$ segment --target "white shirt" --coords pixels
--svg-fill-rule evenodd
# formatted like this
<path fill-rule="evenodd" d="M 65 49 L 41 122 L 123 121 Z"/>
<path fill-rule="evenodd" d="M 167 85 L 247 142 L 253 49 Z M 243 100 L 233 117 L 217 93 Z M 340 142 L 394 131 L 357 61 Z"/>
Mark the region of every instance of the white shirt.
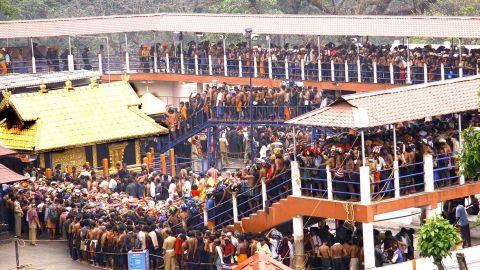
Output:
<path fill-rule="evenodd" d="M 278 245 L 278 241 L 276 239 L 270 238 L 269 241 L 271 246 L 270 247 L 271 252 L 271 256 L 273 259 L 277 259 L 278 257 L 277 249 Z"/>
<path fill-rule="evenodd" d="M 142 231 L 141 230 L 138 234 L 138 239 L 141 243 L 141 249 L 146 249 L 146 234 Z"/>
<path fill-rule="evenodd" d="M 115 179 L 113 178 L 111 178 L 109 182 L 108 187 L 110 190 L 115 190 L 115 189 L 117 185 L 117 183 Z"/>
<path fill-rule="evenodd" d="M 216 100 L 216 106 L 221 106 L 222 104 L 223 97 L 223 93 L 221 92 L 220 91 L 217 95 Z"/>
<path fill-rule="evenodd" d="M 176 195 L 176 185 L 173 181 L 172 184 L 171 182 L 168 189 L 169 197 L 170 198 L 173 200 L 174 198 L 175 193 Z"/>
<path fill-rule="evenodd" d="M 190 181 L 186 180 L 183 184 L 183 196 L 186 197 L 190 197 L 191 191 L 191 185 Z"/>
<path fill-rule="evenodd" d="M 376 167 L 377 171 L 383 170 L 383 168 L 385 165 L 385 159 L 384 161 L 383 157 L 379 156 L 378 159 L 377 165 Z"/>
<path fill-rule="evenodd" d="M 150 196 L 154 198 L 156 193 L 156 187 L 155 182 L 151 181 L 153 182 L 150 182 Z"/>

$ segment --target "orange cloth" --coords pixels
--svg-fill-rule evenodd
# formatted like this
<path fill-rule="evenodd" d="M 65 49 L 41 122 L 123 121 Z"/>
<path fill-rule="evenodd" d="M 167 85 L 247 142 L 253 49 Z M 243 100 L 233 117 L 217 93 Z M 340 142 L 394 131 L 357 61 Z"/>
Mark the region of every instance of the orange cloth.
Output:
<path fill-rule="evenodd" d="M 239 264 L 241 263 L 248 259 L 248 258 L 247 254 L 239 254 L 237 260 L 238 258 L 238 262 Z"/>
<path fill-rule="evenodd" d="M 8 73 L 6 63 L 1 63 L 0 65 L 1 69 L 1 73 L 4 75 Z"/>

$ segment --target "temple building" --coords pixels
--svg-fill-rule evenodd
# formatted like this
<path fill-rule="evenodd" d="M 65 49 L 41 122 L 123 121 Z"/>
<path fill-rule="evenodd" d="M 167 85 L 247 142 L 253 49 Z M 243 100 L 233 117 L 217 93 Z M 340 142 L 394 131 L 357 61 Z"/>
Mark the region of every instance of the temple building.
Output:
<path fill-rule="evenodd" d="M 68 80 L 63 89 L 49 91 L 44 85 L 40 85 L 40 91 L 32 93 L 12 94 L 7 91 L 3 91 L 3 99 L 0 105 L 0 144 L 24 154 L 31 154 L 35 159 L 36 165 L 45 168 L 54 168 L 59 164 L 64 168 L 69 165 L 79 168 L 87 162 L 95 168 L 101 167 L 103 158 L 107 158 L 109 162 L 109 168 L 113 169 L 119 161 L 128 165 L 141 164 L 140 138 L 165 134 L 168 130 L 158 125 L 155 121 L 140 110 L 141 101 L 127 80 L 111 83 L 97 84 L 96 80 L 92 78 L 90 85 L 74 88 Z"/>

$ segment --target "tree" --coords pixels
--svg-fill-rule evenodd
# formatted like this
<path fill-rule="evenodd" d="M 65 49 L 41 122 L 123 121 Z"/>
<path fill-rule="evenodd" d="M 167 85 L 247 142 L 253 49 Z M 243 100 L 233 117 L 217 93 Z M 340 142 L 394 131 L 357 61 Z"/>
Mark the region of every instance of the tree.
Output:
<path fill-rule="evenodd" d="M 476 177 L 476 176 L 480 169 L 480 130 L 473 128 L 475 127 L 470 127 L 462 131 L 462 135 L 463 139 L 461 150 L 458 156 L 459 163 L 461 171 L 465 178 L 470 179 Z"/>
<path fill-rule="evenodd" d="M 8 2 L 10 1 L 7 0 L 0 0 L 0 18 L 3 17 L 9 18 L 15 15 L 19 12 L 19 8 L 16 6 Z"/>
<path fill-rule="evenodd" d="M 455 227 L 442 217 L 440 216 L 436 216 L 426 220 L 425 224 L 420 228 L 418 242 L 418 247 L 420 251 L 420 255 L 426 257 L 432 257 L 439 270 L 445 270 L 441 260 L 451 255 L 450 250 L 455 247 L 456 242 L 461 238 Z"/>

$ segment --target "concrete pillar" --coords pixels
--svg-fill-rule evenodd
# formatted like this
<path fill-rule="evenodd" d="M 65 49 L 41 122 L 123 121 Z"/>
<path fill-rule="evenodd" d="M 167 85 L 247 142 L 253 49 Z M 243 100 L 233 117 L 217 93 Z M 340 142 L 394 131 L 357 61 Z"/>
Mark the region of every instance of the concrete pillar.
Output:
<path fill-rule="evenodd" d="M 253 58 L 253 67 L 254 77 L 257 78 L 258 76 L 257 59 L 255 55 Z"/>
<path fill-rule="evenodd" d="M 203 215 L 204 227 L 207 227 L 208 225 L 208 214 L 207 207 L 203 207 Z"/>
<path fill-rule="evenodd" d="M 371 269 L 375 268 L 374 240 L 373 227 L 373 223 L 362 223 L 363 242 L 364 258 L 364 263 L 365 269 Z"/>
<path fill-rule="evenodd" d="M 375 62 L 373 62 L 373 80 L 375 84 L 378 83 L 377 72 L 377 63 Z"/>
<path fill-rule="evenodd" d="M 424 71 L 424 83 L 428 83 L 428 70 L 427 65 L 428 64 L 424 63 L 424 69 L 423 67 Z"/>
<path fill-rule="evenodd" d="M 289 59 L 285 58 L 284 67 L 285 65 L 285 79 L 288 80 L 289 78 L 289 71 L 288 64 L 288 60 Z"/>
<path fill-rule="evenodd" d="M 411 78 L 411 67 L 409 59 L 407 62 L 407 69 L 406 74 L 407 72 L 406 77 L 407 75 L 406 80 L 407 84 L 411 84 L 412 83 Z"/>
<path fill-rule="evenodd" d="M 273 79 L 273 75 L 272 64 L 272 58 L 270 57 L 268 57 L 268 65 L 269 79 Z"/>
<path fill-rule="evenodd" d="M 238 222 L 239 221 L 238 214 L 238 209 L 237 196 L 236 192 L 233 192 L 232 195 L 232 200 L 233 216 L 233 220 L 234 222 Z"/>
<path fill-rule="evenodd" d="M 198 59 L 198 57 L 195 53 L 194 58 L 194 62 L 195 74 L 198 75 L 199 75 Z"/>
<path fill-rule="evenodd" d="M 463 141 L 463 137 L 461 133 L 462 131 L 462 115 L 460 112 L 458 115 L 457 113 L 458 119 L 458 129 L 459 135 L 458 140 L 460 145 L 460 149 L 458 150 L 461 150 Z M 460 167 L 459 174 L 459 184 L 461 185 L 465 184 L 465 177 L 462 173 L 461 175 L 462 167 Z"/>
<path fill-rule="evenodd" d="M 238 63 L 239 69 L 239 77 L 243 77 L 242 63 L 241 58 L 240 56 L 238 61 L 239 65 Z"/>
<path fill-rule="evenodd" d="M 441 79 L 442 81 L 445 80 L 445 70 L 444 63 L 441 63 Z"/>
<path fill-rule="evenodd" d="M 464 77 L 463 72 L 463 68 L 461 65 L 459 68 L 459 76 L 460 78 Z"/>
<path fill-rule="evenodd" d="M 398 160 L 395 160 L 393 166 L 394 166 L 393 171 L 394 169 L 394 190 L 395 198 L 399 198 L 400 196 L 400 195 L 399 170 Z"/>
<path fill-rule="evenodd" d="M 334 82 L 335 80 L 335 75 L 334 68 L 335 70 L 334 62 L 335 61 L 331 60 L 331 81 Z"/>
<path fill-rule="evenodd" d="M 170 73 L 170 66 L 169 55 L 167 52 L 165 56 L 166 66 L 166 73 Z"/>
<path fill-rule="evenodd" d="M 327 196 L 328 200 L 333 200 L 333 185 L 331 169 L 329 165 L 327 165 L 326 168 L 327 186 Z"/>
<path fill-rule="evenodd" d="M 424 165 L 423 163 L 424 173 L 424 191 L 427 192 L 433 192 L 434 190 L 434 180 L 433 161 L 433 156 L 431 155 L 424 155 L 423 157 Z"/>
<path fill-rule="evenodd" d="M 345 76 L 345 82 L 349 82 L 349 70 L 348 63 L 346 60 L 344 64 Z"/>
<path fill-rule="evenodd" d="M 262 202 L 262 209 L 266 210 L 266 203 L 268 198 L 267 195 L 267 189 L 266 184 L 264 180 L 262 180 L 261 182 L 261 186 Z"/>
<path fill-rule="evenodd" d="M 360 83 L 361 83 L 361 66 L 360 59 L 357 59 L 357 82 Z"/>
<path fill-rule="evenodd" d="M 72 54 L 70 54 L 67 56 L 68 66 L 68 70 L 69 72 L 73 72 L 74 70 L 74 58 Z M 130 72 L 129 66 L 126 67 L 128 67 L 127 72 Z M 128 53 L 127 52 L 126 57 L 128 57 Z"/>
<path fill-rule="evenodd" d="M 291 178 L 292 184 L 292 195 L 295 196 L 300 196 L 302 195 L 301 190 L 301 181 L 300 174 L 299 165 L 297 161 L 292 161 L 291 164 L 291 168 L 292 180 Z"/>
<path fill-rule="evenodd" d="M 223 58 L 224 72 L 224 76 L 228 76 L 228 72 L 227 57 L 224 52 Z"/>
<path fill-rule="evenodd" d="M 108 177 L 109 173 L 109 169 L 108 164 L 109 163 L 107 158 L 103 158 L 102 160 L 103 174 L 103 175 L 105 178 Z"/>
<path fill-rule="evenodd" d="M 100 75 L 103 75 L 102 59 L 102 55 L 100 54 L 98 54 L 98 70 Z"/>
<path fill-rule="evenodd" d="M 212 60 L 212 56 L 210 55 L 208 55 L 208 63 L 209 75 L 212 76 L 213 74 Z"/>
<path fill-rule="evenodd" d="M 185 74 L 184 58 L 184 56 L 183 51 L 180 55 L 181 67 L 181 74 Z"/>
<path fill-rule="evenodd" d="M 427 218 L 431 218 L 435 216 L 436 215 L 441 215 L 442 209 L 441 203 L 438 203 L 435 208 L 430 205 L 424 206 L 421 209 L 422 213 L 422 217 L 423 216 Z"/>
<path fill-rule="evenodd" d="M 125 68 L 127 73 L 130 73 L 130 67 L 129 58 L 129 54 L 127 50 L 125 53 Z M 73 55 L 72 57 L 72 66 L 73 64 Z M 69 71 L 70 69 L 70 60 L 69 62 Z"/>
<path fill-rule="evenodd" d="M 160 157 L 160 162 L 162 174 L 166 175 L 167 173 L 166 160 L 166 156 L 165 154 L 161 154 Z"/>
<path fill-rule="evenodd" d="M 157 60 L 158 56 L 156 51 L 155 50 L 154 53 L 154 73 L 157 73 L 158 71 L 158 58 Z M 156 48 L 154 49 L 156 50 Z"/>
<path fill-rule="evenodd" d="M 393 63 L 390 63 L 389 67 L 390 79 L 390 83 L 392 84 L 396 83 L 394 81 L 394 72 Z"/>
<path fill-rule="evenodd" d="M 301 79 L 302 81 L 305 80 L 305 63 L 304 59 L 301 59 Z"/>
<path fill-rule="evenodd" d="M 320 59 L 318 59 L 318 81 L 322 81 L 322 63 Z"/>
<path fill-rule="evenodd" d="M 371 203 L 371 187 L 369 171 L 369 167 L 367 166 L 361 166 L 360 169 L 360 198 L 361 204 L 368 205 L 372 204 Z"/>
<path fill-rule="evenodd" d="M 303 244 L 304 240 L 303 228 L 304 226 L 303 221 L 303 217 L 301 216 L 297 216 L 292 218 L 293 227 L 294 249 L 295 252 L 293 260 L 293 265 L 295 270 L 301 270 L 305 269 L 305 264 L 304 243 Z"/>
<path fill-rule="evenodd" d="M 35 74 L 36 72 L 36 64 L 35 57 L 32 56 L 32 73 Z"/>
<path fill-rule="evenodd" d="M 176 172 L 175 157 L 174 149 L 173 148 L 169 150 L 170 161 L 171 167 L 171 176 L 174 177 L 176 176 Z"/>

